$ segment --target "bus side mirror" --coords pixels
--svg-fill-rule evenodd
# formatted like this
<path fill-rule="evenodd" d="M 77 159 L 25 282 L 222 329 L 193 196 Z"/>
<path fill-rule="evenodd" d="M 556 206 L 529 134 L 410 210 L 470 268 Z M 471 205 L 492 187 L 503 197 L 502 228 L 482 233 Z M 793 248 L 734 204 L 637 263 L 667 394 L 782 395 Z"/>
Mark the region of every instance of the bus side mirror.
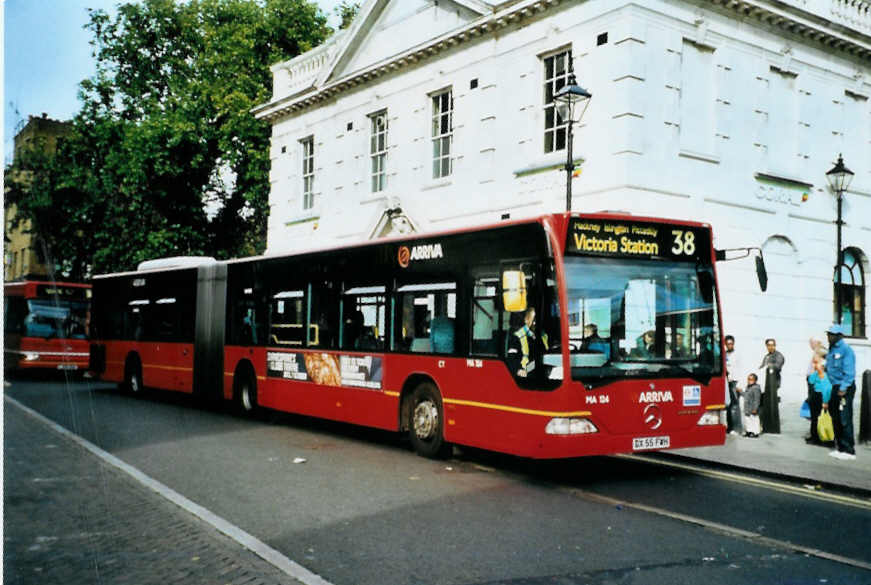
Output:
<path fill-rule="evenodd" d="M 755 258 L 757 276 L 760 288 L 763 293 L 767 290 L 768 279 L 761 248 L 755 247 L 750 248 L 736 248 L 719 250 L 715 250 L 715 255 L 716 261 L 725 261 L 738 259 L 748 257 L 754 250 L 759 253 Z M 741 255 L 732 254 L 730 258 L 727 252 L 737 252 Z"/>
<path fill-rule="evenodd" d="M 767 289 L 768 280 L 767 273 L 761 251 L 759 255 L 755 257 L 756 266 L 756 270 L 760 288 L 762 292 L 765 292 Z"/>
<path fill-rule="evenodd" d="M 502 273 L 503 305 L 505 310 L 509 312 L 516 312 L 525 311 L 527 307 L 526 277 L 523 271 L 515 270 L 507 270 Z"/>

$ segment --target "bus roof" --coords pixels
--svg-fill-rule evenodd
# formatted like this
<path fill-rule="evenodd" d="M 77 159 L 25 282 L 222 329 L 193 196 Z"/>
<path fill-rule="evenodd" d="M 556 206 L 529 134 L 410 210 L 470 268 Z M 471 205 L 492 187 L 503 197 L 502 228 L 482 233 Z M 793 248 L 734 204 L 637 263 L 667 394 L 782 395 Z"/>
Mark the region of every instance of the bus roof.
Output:
<path fill-rule="evenodd" d="M 627 212 L 599 211 L 594 213 L 566 212 L 540 215 L 514 219 L 508 219 L 494 223 L 465 226 L 453 229 L 428 232 L 419 232 L 351 243 L 273 253 L 250 257 L 229 259 L 226 263 L 239 263 L 348 249 L 421 239 L 426 239 L 488 230 L 533 223 L 544 223 L 555 220 L 559 222 L 566 222 L 572 218 L 620 219 L 626 221 L 653 222 L 706 228 L 710 228 L 710 224 L 701 222 L 644 216 L 634 216 Z"/>
<path fill-rule="evenodd" d="M 222 262 L 229 264 L 250 262 L 372 246 L 482 231 L 535 223 L 543 224 L 555 222 L 565 224 L 572 218 L 609 219 L 627 221 L 652 222 L 708 228 L 710 224 L 701 222 L 644 216 L 635 216 L 625 212 L 600 211 L 592 213 L 566 212 L 540 215 L 514 219 L 507 219 L 499 222 L 459 227 L 451 229 L 428 232 L 418 232 L 371 240 L 359 241 L 348 244 L 342 244 L 271 253 L 262 255 L 230 259 Z M 99 279 L 111 277 L 126 276 L 171 270 L 177 270 L 218 263 L 213 257 L 200 257 L 180 256 L 145 261 L 138 264 L 138 270 L 96 275 L 92 279 Z"/>

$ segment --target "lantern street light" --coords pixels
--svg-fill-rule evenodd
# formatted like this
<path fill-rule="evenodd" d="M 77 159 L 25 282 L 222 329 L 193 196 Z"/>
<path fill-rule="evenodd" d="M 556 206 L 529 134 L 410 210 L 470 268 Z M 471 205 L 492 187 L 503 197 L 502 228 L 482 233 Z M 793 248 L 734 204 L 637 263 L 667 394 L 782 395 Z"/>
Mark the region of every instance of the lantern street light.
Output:
<path fill-rule="evenodd" d="M 841 289 L 842 240 L 842 212 L 843 192 L 847 190 L 855 174 L 844 165 L 842 156 L 840 153 L 838 159 L 833 168 L 826 173 L 826 177 L 830 187 L 837 197 L 837 243 L 835 273 L 835 295 L 837 324 L 842 322 Z"/>
<path fill-rule="evenodd" d="M 572 175 L 575 168 L 572 152 L 573 142 L 573 125 L 580 122 L 589 104 L 592 94 L 578 85 L 573 72 L 569 76 L 566 84 L 555 93 L 553 98 L 556 105 L 556 112 L 567 125 L 567 160 L 565 168 L 567 174 L 566 183 L 566 211 L 571 212 L 572 184 Z"/>

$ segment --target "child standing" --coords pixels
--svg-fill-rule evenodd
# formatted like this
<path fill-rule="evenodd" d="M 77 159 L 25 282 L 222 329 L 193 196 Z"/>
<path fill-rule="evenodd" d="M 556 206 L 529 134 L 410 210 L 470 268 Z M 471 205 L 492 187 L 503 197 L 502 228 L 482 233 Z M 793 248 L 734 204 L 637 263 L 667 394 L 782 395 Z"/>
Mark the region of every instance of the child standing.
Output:
<path fill-rule="evenodd" d="M 747 386 L 742 392 L 744 399 L 744 424 L 746 432 L 744 436 L 757 438 L 762 431 L 759 415 L 759 410 L 762 393 L 761 388 L 757 382 L 758 378 L 756 374 L 752 373 L 747 376 Z"/>
<path fill-rule="evenodd" d="M 822 401 L 821 408 L 824 412 L 828 410 L 828 403 L 831 397 L 832 387 L 831 382 L 826 374 L 824 360 L 817 360 L 813 362 L 813 371 L 808 377 L 808 382 L 813 388 L 814 392 L 822 396 L 817 398 L 817 402 Z"/>

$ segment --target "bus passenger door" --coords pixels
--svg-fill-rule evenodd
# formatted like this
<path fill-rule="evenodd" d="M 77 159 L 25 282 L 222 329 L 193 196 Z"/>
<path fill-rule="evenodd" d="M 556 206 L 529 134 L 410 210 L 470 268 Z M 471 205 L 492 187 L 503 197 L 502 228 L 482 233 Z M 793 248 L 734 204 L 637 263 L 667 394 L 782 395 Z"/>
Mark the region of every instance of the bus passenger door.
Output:
<path fill-rule="evenodd" d="M 185 337 L 181 335 L 181 324 L 188 316 L 184 315 L 177 298 L 168 296 L 157 299 L 152 308 L 151 314 L 152 324 L 154 328 L 153 337 L 157 340 L 154 361 L 156 371 L 154 377 L 160 381 L 154 386 L 171 390 L 188 392 L 192 391 L 192 347 Z"/>

